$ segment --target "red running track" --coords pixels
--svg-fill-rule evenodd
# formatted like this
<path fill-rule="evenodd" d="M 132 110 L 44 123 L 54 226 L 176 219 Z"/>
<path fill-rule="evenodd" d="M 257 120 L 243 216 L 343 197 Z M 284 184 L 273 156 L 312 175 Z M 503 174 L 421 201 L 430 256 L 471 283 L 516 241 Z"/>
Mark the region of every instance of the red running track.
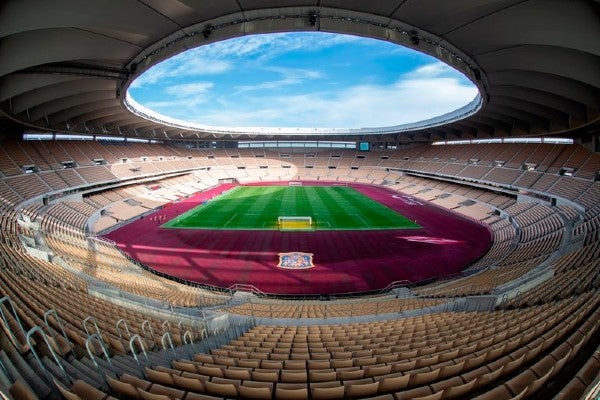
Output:
<path fill-rule="evenodd" d="M 228 287 L 236 283 L 253 285 L 265 293 L 282 294 L 332 294 L 375 290 L 384 288 L 393 281 L 404 280 L 416 282 L 457 273 L 484 254 L 491 244 L 491 233 L 487 227 L 429 203 L 379 186 L 352 184 L 355 189 L 417 222 L 422 228 L 417 230 L 331 231 L 300 232 L 203 230 L 160 228 L 161 222 L 155 222 L 149 217 L 135 221 L 105 235 L 133 258 L 158 271 L 188 280 L 221 287 Z M 165 216 L 167 221 L 234 186 L 226 184 L 168 205 L 151 216 Z M 278 253 L 293 251 L 313 253 L 315 267 L 303 270 L 289 270 L 276 267 L 279 260 Z M 323 182 L 310 182 L 314 184 L 334 184 Z M 271 184 L 287 185 L 286 181 Z M 265 185 L 269 183 L 260 182 L 255 185 Z"/>

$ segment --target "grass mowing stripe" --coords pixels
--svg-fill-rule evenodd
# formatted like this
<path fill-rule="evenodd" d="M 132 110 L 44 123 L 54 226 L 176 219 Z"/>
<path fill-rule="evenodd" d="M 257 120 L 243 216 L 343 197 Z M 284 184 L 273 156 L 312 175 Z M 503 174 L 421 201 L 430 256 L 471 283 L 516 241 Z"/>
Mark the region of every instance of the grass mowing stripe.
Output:
<path fill-rule="evenodd" d="M 278 187 L 256 187 L 252 195 L 245 203 L 241 204 L 241 208 L 245 211 L 239 216 L 244 220 L 240 221 L 240 225 L 251 227 L 254 226 L 268 228 L 272 229 L 276 228 L 277 220 L 276 211 L 278 195 L 281 195 L 280 191 Z"/>
<path fill-rule="evenodd" d="M 336 224 L 335 220 L 339 215 L 341 210 L 340 205 L 336 203 L 335 199 L 333 199 L 332 194 L 333 188 L 327 188 L 323 190 L 314 189 L 316 190 L 316 196 L 318 196 L 320 208 L 319 206 L 320 219 L 324 226 L 331 226 Z"/>
<path fill-rule="evenodd" d="M 396 212 L 350 187 L 334 186 L 304 186 L 298 187 L 276 186 L 239 186 L 214 198 L 208 202 L 193 209 L 168 222 L 162 226 L 174 228 L 219 229 L 277 229 L 277 216 L 311 216 L 316 224 L 316 228 L 330 230 L 394 229 L 415 228 L 419 226 Z"/>
<path fill-rule="evenodd" d="M 341 200 L 338 195 L 336 195 L 335 187 L 328 187 L 327 190 L 321 191 L 321 197 L 327 208 L 329 215 L 331 226 L 346 226 L 351 229 L 355 225 L 346 213 L 354 214 L 355 211 L 355 207 Z"/>
<path fill-rule="evenodd" d="M 313 223 L 317 229 L 323 228 L 327 228 L 331 226 L 330 221 L 323 215 L 329 212 L 328 211 L 326 206 L 321 197 L 319 192 L 313 187 L 307 187 L 306 190 L 310 205 L 312 213 L 313 214 L 309 214 L 313 217 Z"/>
<path fill-rule="evenodd" d="M 247 212 L 244 216 L 244 221 L 243 225 L 256 226 L 261 225 L 273 226 L 273 221 L 264 221 L 264 216 L 269 214 L 269 210 L 272 206 L 272 200 L 273 196 L 267 195 L 273 193 L 268 186 L 265 191 L 255 190 L 253 193 L 252 200 Z"/>
<path fill-rule="evenodd" d="M 369 215 L 373 220 L 380 221 L 379 224 L 385 223 L 385 219 L 381 219 L 382 212 L 387 210 L 382 209 L 382 204 L 372 201 L 367 202 L 361 202 L 361 205 L 363 208 L 362 214 L 365 208 L 369 211 Z M 354 192 L 348 191 L 344 191 L 339 194 L 344 197 L 348 202 L 356 204 L 357 197 L 361 194 L 355 191 Z M 366 223 L 363 219 L 361 223 Z"/>
<path fill-rule="evenodd" d="M 302 193 L 300 200 L 301 200 L 300 205 L 299 213 L 303 214 L 301 215 L 299 216 L 310 216 L 314 215 L 314 209 L 312 205 L 312 202 L 310 194 L 308 190 L 304 190 L 300 193 Z"/>
<path fill-rule="evenodd" d="M 368 222 L 367 222 L 359 216 L 363 213 L 356 206 L 357 204 L 364 205 L 364 202 L 357 201 L 360 194 L 354 190 L 350 191 L 345 189 L 348 189 L 344 187 L 340 187 L 341 190 L 336 190 L 336 195 L 340 197 L 345 205 L 344 208 L 352 211 L 352 214 L 347 217 L 349 220 L 348 222 L 352 221 L 357 227 L 363 226 L 365 228 L 371 228 Z"/>
<path fill-rule="evenodd" d="M 186 212 L 167 222 L 164 226 L 176 228 L 190 227 L 190 221 L 195 221 L 200 209 L 204 215 L 203 219 L 208 215 L 214 217 L 211 219 L 205 219 L 204 223 L 207 224 L 223 226 L 226 221 L 231 217 L 231 214 L 226 212 L 225 204 L 220 206 L 214 200 L 234 194 L 239 187 L 235 187 L 223 194 L 217 196 L 211 201 L 196 207 Z M 214 208 L 219 212 L 210 212 L 210 208 Z M 221 218 L 221 221 L 217 220 Z"/>
<path fill-rule="evenodd" d="M 346 190 L 349 188 L 343 187 L 332 187 L 333 190 L 329 192 L 332 196 L 340 210 L 344 210 L 344 213 L 334 214 L 335 223 L 341 225 L 345 224 L 359 230 L 362 228 L 367 229 L 371 228 L 371 225 L 363 219 L 358 217 L 364 213 L 358 207 L 363 205 L 364 202 L 367 198 L 354 190 Z"/>
<path fill-rule="evenodd" d="M 417 227 L 415 223 L 386 206 L 367 197 L 367 201 L 361 202 L 362 209 L 360 213 L 369 215 L 370 223 L 376 226 L 393 226 L 394 224 L 407 225 Z M 363 196 L 358 192 L 354 191 L 348 193 L 354 196 Z"/>
<path fill-rule="evenodd" d="M 203 218 L 206 218 L 206 223 L 225 227 L 230 222 L 237 212 L 238 208 L 236 204 L 241 193 L 243 192 L 240 187 L 236 187 L 231 190 L 224 193 L 212 200 L 206 203 L 202 212 Z"/>

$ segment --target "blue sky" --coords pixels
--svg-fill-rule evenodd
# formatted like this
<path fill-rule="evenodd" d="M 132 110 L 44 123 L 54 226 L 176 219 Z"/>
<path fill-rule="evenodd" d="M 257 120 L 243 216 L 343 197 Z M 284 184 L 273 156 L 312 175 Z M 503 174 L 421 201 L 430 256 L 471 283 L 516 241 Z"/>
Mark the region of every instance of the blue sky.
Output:
<path fill-rule="evenodd" d="M 316 32 L 304 33 L 282 33 L 247 36 L 211 44 L 186 51 L 151 68 L 134 81 L 129 90 L 130 95 L 139 103 L 152 110 L 175 119 L 211 126 L 253 127 L 346 128 L 382 127 L 420 121 L 452 111 L 469 103 L 477 95 L 477 89 L 463 75 L 435 59 L 418 52 L 387 42 L 353 36 Z"/>

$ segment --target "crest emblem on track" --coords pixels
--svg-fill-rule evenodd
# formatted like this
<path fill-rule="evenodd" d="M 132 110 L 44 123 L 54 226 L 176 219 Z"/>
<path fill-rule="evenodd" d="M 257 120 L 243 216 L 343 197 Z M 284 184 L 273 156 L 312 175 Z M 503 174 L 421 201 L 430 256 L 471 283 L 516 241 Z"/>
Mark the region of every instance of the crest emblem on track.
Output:
<path fill-rule="evenodd" d="M 313 253 L 293 252 L 289 252 L 287 253 L 279 253 L 279 262 L 277 267 L 288 269 L 308 269 L 314 267 L 313 260 Z"/>

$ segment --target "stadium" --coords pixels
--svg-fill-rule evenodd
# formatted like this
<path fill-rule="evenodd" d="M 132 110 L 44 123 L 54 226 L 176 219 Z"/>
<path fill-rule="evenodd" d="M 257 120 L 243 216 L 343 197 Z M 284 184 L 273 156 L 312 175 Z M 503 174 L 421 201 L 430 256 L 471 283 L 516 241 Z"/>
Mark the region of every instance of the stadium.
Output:
<path fill-rule="evenodd" d="M 5 399 L 181 399 L 597 399 L 600 395 L 600 46 L 600 9 L 597 2 L 549 0 L 452 1 L 390 0 L 371 2 L 242 0 L 210 2 L 192 0 L 8 1 L 0 5 L 0 392 Z M 239 37 L 282 32 L 329 32 L 382 40 L 432 56 L 465 76 L 478 89 L 476 99 L 458 110 L 419 122 L 370 128 L 300 128 L 217 126 L 174 120 L 139 105 L 129 94 L 135 80 L 161 62 L 188 50 Z"/>

